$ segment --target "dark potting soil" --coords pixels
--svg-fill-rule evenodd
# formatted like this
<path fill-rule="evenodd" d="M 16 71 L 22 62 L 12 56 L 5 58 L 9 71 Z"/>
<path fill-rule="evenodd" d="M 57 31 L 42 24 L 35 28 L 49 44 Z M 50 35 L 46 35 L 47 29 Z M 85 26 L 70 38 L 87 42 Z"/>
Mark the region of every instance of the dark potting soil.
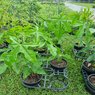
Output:
<path fill-rule="evenodd" d="M 85 62 L 84 65 L 88 68 L 92 70 L 95 70 L 95 66 L 91 63 L 89 62 Z"/>
<path fill-rule="evenodd" d="M 55 60 L 53 60 L 52 63 L 53 66 L 56 67 L 60 68 L 65 66 L 66 64 L 66 63 L 63 59 L 62 62 L 58 62 Z"/>
<path fill-rule="evenodd" d="M 30 84 L 38 82 L 38 81 L 41 77 L 41 76 L 36 74 L 32 74 L 28 76 L 25 80 L 25 82 Z"/>
<path fill-rule="evenodd" d="M 89 79 L 92 84 L 95 85 L 95 76 L 91 76 Z"/>

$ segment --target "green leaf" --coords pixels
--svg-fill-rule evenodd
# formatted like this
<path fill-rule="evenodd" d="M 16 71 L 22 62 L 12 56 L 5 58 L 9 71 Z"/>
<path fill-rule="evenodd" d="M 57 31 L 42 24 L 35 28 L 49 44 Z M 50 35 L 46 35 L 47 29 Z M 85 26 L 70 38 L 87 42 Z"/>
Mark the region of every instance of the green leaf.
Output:
<path fill-rule="evenodd" d="M 20 52 L 24 54 L 25 58 L 29 61 L 33 63 L 37 62 L 36 54 L 33 50 L 29 50 L 25 47 L 24 46 L 20 46 Z"/>
<path fill-rule="evenodd" d="M 7 67 L 7 65 L 3 63 L 0 63 L 0 74 L 4 73 L 6 71 Z"/>
<path fill-rule="evenodd" d="M 77 30 L 76 37 L 79 39 L 77 40 L 81 40 L 79 41 L 82 42 L 84 33 L 85 33 L 85 31 L 87 23 L 86 22 L 81 26 L 80 27 L 78 31 Z"/>
<path fill-rule="evenodd" d="M 48 49 L 50 52 L 54 57 L 57 56 L 57 48 L 50 44 L 48 44 Z"/>
<path fill-rule="evenodd" d="M 2 37 L 5 35 L 2 33 L 0 33 L 0 45 L 3 41 Z"/>
<path fill-rule="evenodd" d="M 32 65 L 32 70 L 34 73 L 41 74 L 46 74 L 43 68 Z"/>
<path fill-rule="evenodd" d="M 66 59 L 72 61 L 72 59 L 70 55 L 66 54 L 62 55 L 64 59 Z"/>
<path fill-rule="evenodd" d="M 89 30 L 92 34 L 95 33 L 95 29 L 93 28 L 89 28 Z"/>
<path fill-rule="evenodd" d="M 33 50 L 29 50 L 28 47 L 31 45 L 23 44 L 25 43 L 21 44 L 17 41 L 16 37 L 10 37 L 10 38 L 13 42 L 14 43 L 10 45 L 14 48 L 14 45 L 16 49 L 16 46 L 19 47 L 17 51 L 15 52 L 22 53 L 23 53 L 26 59 L 30 61 L 32 63 L 33 63 L 37 62 L 36 55 L 36 54 Z"/>
<path fill-rule="evenodd" d="M 31 69 L 27 66 L 23 68 L 23 73 L 22 71 L 23 75 L 23 79 L 25 79 L 32 73 Z"/>
<path fill-rule="evenodd" d="M 18 74 L 20 73 L 20 67 L 18 67 L 16 62 L 12 64 L 12 67 L 14 71 Z"/>
<path fill-rule="evenodd" d="M 95 60 L 95 53 L 91 55 L 87 58 L 87 60 L 88 62 L 93 61 Z"/>
<path fill-rule="evenodd" d="M 10 66 L 17 61 L 17 56 L 19 52 L 19 47 L 17 47 L 13 49 L 9 52 L 4 52 L 1 56 L 1 57 L 5 62 L 8 66 Z"/>

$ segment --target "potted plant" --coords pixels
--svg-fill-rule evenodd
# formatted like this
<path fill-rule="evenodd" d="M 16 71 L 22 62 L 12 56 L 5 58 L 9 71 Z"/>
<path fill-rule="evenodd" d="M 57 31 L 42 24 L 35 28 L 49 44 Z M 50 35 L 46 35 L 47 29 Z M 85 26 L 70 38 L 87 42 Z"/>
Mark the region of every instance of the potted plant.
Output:
<path fill-rule="evenodd" d="M 50 54 L 54 56 L 56 52 L 53 52 L 55 50 L 56 51 L 56 48 L 54 46 L 54 42 L 53 44 L 52 38 L 51 38 L 49 33 L 45 31 L 42 31 L 42 28 L 36 25 L 35 29 L 33 30 L 36 30 L 32 32 L 30 40 L 31 38 L 32 42 L 30 42 L 33 46 L 33 48 L 32 49 L 38 53 L 43 56 L 49 56 Z"/>
<path fill-rule="evenodd" d="M 86 38 L 88 38 L 86 43 L 86 47 L 84 48 L 84 52 L 86 52 L 86 58 L 87 56 L 86 61 L 83 62 L 83 68 L 89 73 L 95 73 L 95 63 L 94 65 L 95 61 L 94 58 L 95 60 L 95 46 L 93 45 L 91 45 L 91 43 L 93 40 L 92 39 L 94 38 L 91 38 L 91 35 L 93 35 L 88 32 L 90 35 L 88 35 L 88 37 Z"/>
<path fill-rule="evenodd" d="M 74 51 L 75 50 L 78 52 L 84 48 L 85 46 L 85 44 L 83 43 L 79 44 L 81 43 L 75 43 L 74 47 Z"/>
<path fill-rule="evenodd" d="M 54 17 L 49 19 L 44 22 L 44 26 L 46 30 L 50 35 L 53 41 L 54 45 L 60 48 L 63 48 L 61 47 L 62 41 L 61 40 L 63 39 L 63 35 L 69 31 L 71 31 L 71 27 L 69 22 L 71 21 L 67 20 L 68 19 L 64 16 L 62 15 L 64 14 L 60 14 L 58 17 Z"/>
<path fill-rule="evenodd" d="M 21 76 L 22 82 L 24 86 L 28 87 L 32 87 L 39 84 L 42 79 L 42 75 L 36 74 L 32 74 L 34 73 L 30 74 L 29 76 L 26 76 L 28 77 L 24 79 L 23 77 L 23 73 Z"/>
<path fill-rule="evenodd" d="M 46 46 L 47 44 L 47 48 L 53 56 L 56 55 L 56 49 L 53 45 L 52 41 L 50 39 L 46 34 L 46 32 L 44 36 L 43 32 L 36 31 L 32 31 L 30 34 L 30 32 L 28 33 L 28 28 L 25 28 L 24 30 L 24 32 L 15 32 L 15 34 L 18 34 L 14 36 L 13 34 L 11 35 L 10 33 L 9 38 L 10 42 L 9 47 L 6 52 L 4 52 L 1 56 L 1 58 L 7 66 L 9 68 L 11 68 L 18 74 L 22 73 L 21 76 L 22 81 L 24 85 L 28 87 L 31 86 L 35 85 L 39 83 L 41 79 L 41 74 L 45 74 L 45 72 L 42 67 L 43 63 L 44 64 L 40 55 L 37 51 L 34 51 L 34 48 L 43 48 L 45 44 Z M 13 30 L 18 30 L 18 26 L 17 29 L 14 29 L 17 27 L 13 28 Z M 32 38 L 32 43 L 31 40 L 31 36 Z M 27 31 L 25 30 L 26 29 L 27 29 Z"/>
<path fill-rule="evenodd" d="M 58 47 L 56 56 L 53 57 L 51 62 L 50 63 L 52 68 L 59 71 L 63 71 L 67 66 L 67 61 L 64 59 L 71 59 L 69 55 L 67 54 L 63 54 L 59 48 Z"/>
<path fill-rule="evenodd" d="M 94 55 L 95 57 L 95 46 L 90 44 L 93 42 L 94 38 L 93 39 L 92 34 L 89 30 L 86 34 L 86 39 L 85 44 L 86 42 L 86 47 L 82 50 L 84 50 L 85 53 L 86 51 L 86 61 L 83 62 L 83 68 L 89 73 L 95 73 L 95 64 L 94 66 L 95 60 L 93 59 L 95 59 Z"/>
<path fill-rule="evenodd" d="M 44 56 L 48 54 L 47 49 L 44 47 L 40 48 L 33 49 L 36 51 L 41 55 Z"/>
<path fill-rule="evenodd" d="M 10 49 L 9 47 L 8 50 L 1 55 L 1 57 L 9 69 L 10 68 L 11 68 L 18 74 L 22 73 L 21 77 L 22 79 L 23 84 L 27 85 L 25 86 L 30 86 L 31 84 L 31 86 L 35 85 L 40 82 L 41 78 L 41 75 L 39 74 L 45 74 L 45 73 L 42 67 L 41 67 L 43 63 L 39 60 L 39 57 L 37 53 L 28 47 L 33 47 L 32 45 L 27 43 L 24 40 L 23 42 L 23 37 L 19 39 L 19 37 L 17 38 L 13 36 L 10 36 L 11 43 L 9 45 Z"/>
<path fill-rule="evenodd" d="M 75 43 L 74 44 L 74 48 L 75 52 L 78 52 L 83 49 L 86 45 L 84 41 L 83 42 L 83 37 L 85 36 L 83 36 L 85 32 L 85 30 L 87 23 L 85 21 L 84 25 L 82 24 L 79 28 L 79 29 L 76 34 L 76 38 L 79 40 Z"/>
<path fill-rule="evenodd" d="M 86 72 L 91 74 L 95 73 L 95 60 L 94 62 L 95 56 L 94 58 L 95 54 L 95 53 L 93 54 L 92 54 L 88 57 L 86 61 L 84 61 L 82 66 L 84 70 L 85 68 Z"/>
<path fill-rule="evenodd" d="M 51 61 L 51 67 L 56 70 L 63 71 L 63 68 L 64 70 L 67 66 L 67 61 L 63 59 L 58 60 L 60 59 L 57 60 L 55 59 Z"/>
<path fill-rule="evenodd" d="M 77 38 L 79 39 L 78 43 L 75 43 L 73 51 L 76 57 L 77 56 L 79 57 L 77 58 L 87 59 L 87 58 L 91 53 L 92 49 L 91 51 L 92 48 L 91 43 L 93 41 L 92 34 L 90 31 L 90 28 L 89 28 L 91 24 L 92 23 L 86 22 L 85 23 L 81 28 L 80 26 L 80 30 L 78 32 L 80 33 L 77 33 Z M 85 37 L 84 35 L 85 32 Z M 87 28 L 86 26 L 87 24 Z"/>

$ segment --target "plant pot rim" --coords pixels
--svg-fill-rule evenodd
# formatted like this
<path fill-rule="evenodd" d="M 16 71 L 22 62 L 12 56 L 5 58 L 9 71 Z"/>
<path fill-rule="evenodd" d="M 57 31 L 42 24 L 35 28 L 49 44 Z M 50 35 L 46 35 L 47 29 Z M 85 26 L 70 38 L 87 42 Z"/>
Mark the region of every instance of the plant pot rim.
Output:
<path fill-rule="evenodd" d="M 90 80 L 90 77 L 93 76 L 95 76 L 95 74 L 90 74 L 89 76 L 88 74 L 87 80 L 91 86 L 92 85 L 95 89 L 95 84 L 94 86 Z"/>
<path fill-rule="evenodd" d="M 86 57 L 85 56 L 81 56 L 77 54 L 83 53 L 85 54 L 87 53 L 80 50 L 79 51 L 75 49 L 73 49 L 73 52 L 76 57 L 85 59 L 86 61 Z"/>
<path fill-rule="evenodd" d="M 79 42 L 75 42 L 74 45 L 80 44 L 79 43 Z M 84 43 L 80 46 L 85 46 L 87 44 Z"/>
<path fill-rule="evenodd" d="M 90 71 L 95 71 L 95 70 L 90 69 L 86 66 L 85 65 L 84 63 L 87 62 L 89 62 L 85 60 L 83 63 L 83 66 Z"/>
<path fill-rule="evenodd" d="M 85 48 L 85 44 L 81 45 L 74 44 L 73 49 L 77 51 L 77 52 L 83 50 L 81 49 Z"/>
<path fill-rule="evenodd" d="M 23 73 L 21 73 L 21 80 L 24 84 L 29 85 L 34 85 L 38 83 L 42 80 L 42 75 L 40 74 L 35 74 L 38 75 L 40 76 L 39 80 L 33 83 L 27 83 L 23 78 Z M 31 74 L 30 73 L 30 75 L 31 75 Z"/>
<path fill-rule="evenodd" d="M 67 65 L 67 61 L 64 59 L 61 60 L 66 62 L 65 63 L 64 67 L 58 67 L 52 64 L 52 61 L 57 60 L 55 59 L 52 60 L 51 59 L 51 63 L 50 61 L 51 66 L 56 67 L 54 68 L 62 69 L 66 67 Z"/>
<path fill-rule="evenodd" d="M 75 50 L 76 48 L 75 47 L 80 48 L 81 48 L 81 49 L 85 47 L 85 45 L 80 45 L 74 44 L 74 48 Z"/>
<path fill-rule="evenodd" d="M 49 53 L 47 49 L 40 50 L 36 50 L 36 49 L 34 50 L 38 52 L 38 54 L 40 54 L 42 56 L 50 56 L 52 54 Z"/>

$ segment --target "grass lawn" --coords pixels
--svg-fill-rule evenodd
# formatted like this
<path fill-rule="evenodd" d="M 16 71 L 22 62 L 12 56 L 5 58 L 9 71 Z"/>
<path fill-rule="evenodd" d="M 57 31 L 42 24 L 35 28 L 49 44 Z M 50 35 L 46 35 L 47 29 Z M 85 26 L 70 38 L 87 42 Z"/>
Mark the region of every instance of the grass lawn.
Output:
<path fill-rule="evenodd" d="M 92 6 L 94 5 L 95 7 L 95 4 L 93 3 L 83 3 L 75 2 L 71 2 L 74 4 L 87 7 L 90 8 L 94 7 Z"/>
<path fill-rule="evenodd" d="M 68 53 L 72 55 L 72 61 L 68 61 L 68 74 L 69 82 L 69 86 L 65 91 L 61 92 L 55 92 L 50 90 L 34 89 L 28 89 L 22 86 L 20 79 L 20 75 L 16 75 L 12 70 L 7 70 L 6 73 L 3 74 L 1 79 L 0 80 L 0 95 L 90 95 L 85 89 L 84 83 L 81 73 L 81 67 L 82 61 L 75 60 L 75 59 L 72 52 L 73 44 L 74 42 L 72 41 L 76 38 L 73 36 L 69 36 L 71 35 L 68 34 L 64 35 L 65 39 L 63 45 L 64 48 L 66 53 Z"/>

